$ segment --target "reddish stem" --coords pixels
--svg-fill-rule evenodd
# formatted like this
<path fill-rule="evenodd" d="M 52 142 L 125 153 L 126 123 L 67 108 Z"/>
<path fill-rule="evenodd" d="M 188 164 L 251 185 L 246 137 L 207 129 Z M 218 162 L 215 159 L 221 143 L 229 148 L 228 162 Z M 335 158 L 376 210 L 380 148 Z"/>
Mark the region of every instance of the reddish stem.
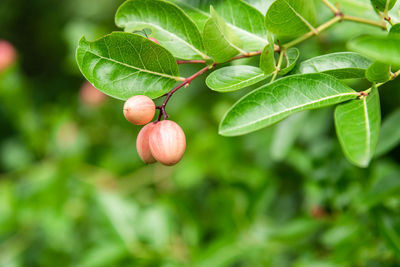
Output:
<path fill-rule="evenodd" d="M 177 60 L 177 64 L 206 64 L 206 61 L 204 60 Z"/>
<path fill-rule="evenodd" d="M 203 68 L 188 78 L 186 78 L 184 82 L 183 82 L 173 89 L 166 94 L 166 97 L 161 106 L 157 106 L 156 108 L 160 110 L 159 117 L 158 115 L 157 121 L 160 121 L 162 116 L 164 120 L 168 118 L 168 116 L 165 110 L 165 108 L 172 95 L 181 88 L 185 86 L 189 86 L 192 81 L 196 78 L 200 76 L 204 73 L 213 68 L 218 64 L 214 62 L 211 66 L 207 66 Z"/>
<path fill-rule="evenodd" d="M 160 110 L 158 117 L 156 121 L 160 121 L 163 116 L 164 120 L 168 118 L 168 116 L 165 110 L 165 108 L 172 95 L 181 88 L 185 86 L 189 86 L 190 83 L 196 78 L 213 68 L 220 63 L 214 62 L 211 66 L 207 66 L 205 67 L 188 78 L 186 78 L 184 82 L 183 82 L 163 96 L 166 96 L 165 100 L 163 101 L 162 105 L 155 107 Z M 232 58 L 224 63 L 230 62 L 234 60 L 251 57 L 262 54 L 262 51 L 257 51 L 255 52 L 251 52 L 244 54 L 239 55 Z M 177 60 L 177 64 L 206 64 L 206 60 Z M 274 45 L 274 49 L 275 53 L 280 51 L 280 47 L 276 45 Z"/>

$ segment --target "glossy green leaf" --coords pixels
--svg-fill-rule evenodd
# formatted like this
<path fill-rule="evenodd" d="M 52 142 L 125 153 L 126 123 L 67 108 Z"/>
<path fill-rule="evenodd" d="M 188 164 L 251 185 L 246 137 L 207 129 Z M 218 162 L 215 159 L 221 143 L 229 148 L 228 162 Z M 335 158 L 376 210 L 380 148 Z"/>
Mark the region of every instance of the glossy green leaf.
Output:
<path fill-rule="evenodd" d="M 303 75 L 294 75 L 283 78 L 259 88 L 253 91 L 242 98 L 226 113 L 220 124 L 219 131 L 220 135 L 230 136 L 241 135 L 255 131 L 275 123 L 296 112 L 304 110 L 314 109 L 336 104 L 357 97 L 358 93 L 331 76 L 323 74 L 307 74 Z"/>
<path fill-rule="evenodd" d="M 268 30 L 273 33 L 279 36 L 297 36 L 313 30 L 313 25 L 315 22 L 315 11 L 314 2 L 307 0 L 276 0 L 269 8 L 266 14 L 265 24 Z"/>
<path fill-rule="evenodd" d="M 176 81 L 180 79 L 177 63 L 173 56 L 166 49 L 142 36 L 129 33 L 115 32 L 91 43 L 84 38 L 80 40 L 77 50 L 77 62 L 81 71 L 88 81 L 92 83 L 96 88 L 109 95 L 116 98 L 125 100 L 134 95 L 146 95 L 152 98 L 158 97 L 164 94 L 170 90 Z"/>
<path fill-rule="evenodd" d="M 258 9 L 262 14 L 265 14 L 270 6 L 275 0 L 245 0 L 254 7 Z"/>
<path fill-rule="evenodd" d="M 389 81 L 391 77 L 391 69 L 390 65 L 383 63 L 378 62 L 374 62 L 367 70 L 365 76 L 366 74 L 366 77 L 369 81 L 378 83 L 385 82 Z"/>
<path fill-rule="evenodd" d="M 381 131 L 378 143 L 376 150 L 376 156 L 380 156 L 388 152 L 398 145 L 400 144 L 400 109 L 397 109 L 384 120 L 382 124 Z"/>
<path fill-rule="evenodd" d="M 215 91 L 222 92 L 229 92 L 238 90 L 260 82 L 268 77 L 262 70 L 256 67 L 244 65 L 238 65 L 236 66 L 230 66 L 219 69 L 213 72 L 207 77 L 206 82 L 207 86 L 211 89 Z"/>
<path fill-rule="evenodd" d="M 200 59 L 207 58 L 204 52 L 201 35 L 196 25 L 181 9 L 174 4 L 159 0 L 130 0 L 122 4 L 118 10 L 115 17 L 116 24 L 127 32 L 131 32 L 145 28 L 150 28 L 152 31 L 152 37 L 156 38 L 159 43 L 170 51 L 175 57 L 183 59 Z"/>
<path fill-rule="evenodd" d="M 240 39 L 242 44 L 242 49 L 248 52 L 255 51 L 263 49 L 268 42 L 266 38 L 266 30 L 264 22 L 264 16 L 258 10 L 242 0 L 218 0 L 214 5 L 216 10 L 224 19 Z"/>
<path fill-rule="evenodd" d="M 387 11 L 392 9 L 396 3 L 397 0 L 371 0 L 371 4 L 372 4 L 374 8 L 378 9 L 380 11 Z"/>
<path fill-rule="evenodd" d="M 202 8 L 208 3 L 208 7 L 212 4 L 219 15 L 224 19 L 226 23 L 235 33 L 240 39 L 242 44 L 241 48 L 248 52 L 261 50 L 268 42 L 266 38 L 266 31 L 264 23 L 264 17 L 262 13 L 252 6 L 241 0 L 218 0 L 198 1 L 190 4 L 183 0 L 174 0 L 196 23 L 202 31 L 203 31 L 205 23 L 210 16 L 210 14 Z"/>
<path fill-rule="evenodd" d="M 391 27 L 389 32 L 389 36 L 395 36 L 399 37 L 400 33 L 400 23 L 398 23 L 396 24 Z"/>
<path fill-rule="evenodd" d="M 356 53 L 350 52 L 341 52 L 339 53 L 334 53 L 328 54 L 321 56 L 315 57 L 308 60 L 302 62 L 295 68 L 294 73 L 325 73 L 336 77 L 340 79 L 359 78 L 364 78 L 366 69 L 373 63 L 366 58 Z"/>
<path fill-rule="evenodd" d="M 226 23 L 216 12 L 211 5 L 210 10 L 212 17 L 208 19 L 205 25 L 203 33 L 204 45 L 207 52 L 216 62 L 224 62 L 237 55 L 244 52 L 241 48 L 241 40 Z"/>
<path fill-rule="evenodd" d="M 210 17 L 210 15 L 208 11 L 210 6 L 211 2 L 207 5 L 206 4 L 207 10 L 202 9 L 200 6 L 200 2 L 195 1 L 194 3 L 188 3 L 188 1 L 184 0 L 174 0 L 170 1 L 172 2 L 179 6 L 195 23 L 198 27 L 201 33 L 203 30 L 206 22 Z M 195 3 L 199 3 L 196 6 Z M 205 7 L 205 5 L 208 1 L 204 4 Z"/>
<path fill-rule="evenodd" d="M 355 39 L 349 42 L 348 45 L 349 49 L 357 52 L 365 56 L 374 60 L 389 64 L 396 65 L 400 65 L 400 37 L 395 35 L 389 36 L 363 36 Z"/>
<path fill-rule="evenodd" d="M 291 48 L 286 51 L 286 56 L 281 67 L 281 69 L 279 72 L 280 75 L 284 75 L 290 72 L 295 67 L 300 55 L 300 53 L 298 49 L 296 48 Z M 286 58 L 287 56 L 287 60 Z"/>
<path fill-rule="evenodd" d="M 273 42 L 271 37 L 271 42 L 267 45 L 266 45 L 261 54 L 260 59 L 260 69 L 266 74 L 270 74 L 275 71 L 276 67 L 275 59 Z"/>
<path fill-rule="evenodd" d="M 373 87 L 372 91 L 368 96 L 339 105 L 335 111 L 335 123 L 337 135 L 344 153 L 348 160 L 357 166 L 362 167 L 367 167 L 374 153 L 379 136 L 381 118 L 379 96 L 377 88 Z"/>

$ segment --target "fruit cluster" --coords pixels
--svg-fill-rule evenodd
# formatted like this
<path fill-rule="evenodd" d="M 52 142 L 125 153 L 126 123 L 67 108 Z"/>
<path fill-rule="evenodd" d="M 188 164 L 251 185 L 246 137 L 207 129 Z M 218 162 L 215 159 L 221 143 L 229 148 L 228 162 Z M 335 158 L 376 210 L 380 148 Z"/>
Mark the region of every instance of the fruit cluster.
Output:
<path fill-rule="evenodd" d="M 125 118 L 130 122 L 136 125 L 145 125 L 138 134 L 136 144 L 138 154 L 143 161 L 148 164 L 158 162 L 168 166 L 174 165 L 180 161 L 185 151 L 186 145 L 186 140 L 184 132 L 178 124 L 170 120 L 166 120 L 151 122 L 155 114 L 156 108 L 155 104 L 149 97 L 142 95 L 138 95 L 130 98 L 125 102 L 123 110 Z"/>

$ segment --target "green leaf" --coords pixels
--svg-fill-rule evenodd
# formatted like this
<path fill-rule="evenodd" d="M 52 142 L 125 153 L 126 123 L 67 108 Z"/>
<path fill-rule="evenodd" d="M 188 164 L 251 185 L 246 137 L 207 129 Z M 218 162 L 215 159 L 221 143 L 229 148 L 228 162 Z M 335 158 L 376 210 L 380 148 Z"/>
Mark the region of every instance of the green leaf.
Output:
<path fill-rule="evenodd" d="M 224 62 L 237 55 L 244 52 L 241 48 L 241 40 L 225 22 L 216 12 L 211 5 L 210 10 L 212 17 L 208 19 L 205 25 L 203 33 L 204 45 L 207 52 L 216 62 Z"/>
<path fill-rule="evenodd" d="M 280 75 L 285 75 L 291 71 L 295 67 L 300 55 L 300 53 L 298 49 L 296 48 L 291 48 L 287 50 L 286 53 L 287 60 L 284 60 L 283 62 L 283 66 L 282 64 L 281 69 L 279 72 Z"/>
<path fill-rule="evenodd" d="M 127 32 L 131 32 L 145 28 L 150 28 L 152 31 L 152 37 L 156 38 L 159 43 L 170 51 L 175 57 L 183 59 L 204 59 L 209 58 L 203 52 L 204 50 L 202 42 L 202 38 L 198 28 L 195 24 L 180 8 L 173 4 L 165 1 L 155 0 L 129 0 L 121 5 L 116 14 L 115 23 Z"/>
<path fill-rule="evenodd" d="M 400 65 L 400 37 L 396 35 L 392 35 L 388 36 L 363 36 L 355 39 L 349 42 L 348 45 L 349 49 L 357 52 L 373 60 L 393 65 Z"/>
<path fill-rule="evenodd" d="M 210 14 L 199 7 L 199 5 L 196 6 L 195 3 L 186 3 L 189 1 L 183 0 L 174 0 L 170 1 L 172 2 L 179 6 L 195 23 L 198 27 L 201 33 L 203 31 L 206 21 L 210 18 Z M 207 6 L 208 10 L 211 3 L 211 1 Z"/>
<path fill-rule="evenodd" d="M 390 28 L 389 35 L 390 36 L 395 36 L 399 37 L 400 35 L 400 23 L 398 23 L 396 24 Z"/>
<path fill-rule="evenodd" d="M 276 35 L 285 37 L 288 36 L 297 36 L 305 33 L 311 31 L 309 30 L 314 30 L 313 25 L 315 22 L 315 9 L 313 1 L 303 0 L 276 0 L 269 8 L 266 14 L 265 24 L 268 30 Z"/>
<path fill-rule="evenodd" d="M 255 131 L 277 122 L 296 112 L 304 110 L 314 109 L 336 104 L 347 100 L 356 98 L 358 93 L 331 76 L 323 74 L 306 74 L 304 75 L 294 75 L 286 77 L 261 87 L 253 91 L 242 98 L 226 113 L 220 124 L 219 131 L 220 135 L 230 136 L 241 135 Z"/>
<path fill-rule="evenodd" d="M 367 70 L 365 76 L 366 74 L 366 77 L 369 81 L 378 83 L 385 82 L 389 81 L 391 77 L 391 66 L 387 64 L 378 62 L 374 62 Z"/>
<path fill-rule="evenodd" d="M 230 27 L 236 34 L 240 38 L 242 45 L 242 49 L 249 52 L 254 51 L 261 50 L 268 42 L 266 38 L 266 31 L 264 22 L 265 18 L 258 10 L 247 3 L 241 0 L 222 0 L 216 1 L 215 8 L 217 12 L 221 15 Z"/>
<path fill-rule="evenodd" d="M 266 74 L 270 74 L 275 71 L 276 67 L 274 52 L 274 48 L 272 38 L 269 38 L 270 40 L 269 44 L 265 46 L 265 47 L 260 57 L 260 69 Z"/>
<path fill-rule="evenodd" d="M 350 52 L 341 52 L 339 53 L 333 53 L 320 56 L 312 58 L 308 60 L 302 62 L 298 65 L 294 71 L 294 73 L 325 73 L 334 76 L 339 79 L 364 78 L 366 69 L 370 66 L 372 62 L 366 58 L 356 53 Z"/>
<path fill-rule="evenodd" d="M 391 10 L 394 6 L 397 0 L 371 0 L 371 4 L 372 4 L 374 8 L 378 9 L 380 11 L 386 11 Z"/>
<path fill-rule="evenodd" d="M 395 147 L 400 143 L 400 109 L 397 109 L 384 120 L 382 124 L 381 131 L 376 151 L 376 156 L 380 156 L 385 154 L 391 150 Z"/>
<path fill-rule="evenodd" d="M 377 88 L 373 87 L 371 92 L 368 96 L 364 96 L 359 99 L 350 101 L 350 102 L 339 105 L 335 111 L 335 123 L 337 135 L 344 153 L 348 160 L 358 167 L 367 167 L 374 153 L 379 136 L 380 124 L 381 118 L 379 96 Z"/>
<path fill-rule="evenodd" d="M 244 65 L 243 66 L 237 65 L 239 66 L 230 66 L 219 69 L 213 72 L 207 77 L 206 82 L 208 87 L 215 91 L 222 92 L 229 92 L 238 90 L 249 86 L 257 83 L 267 78 L 268 76 L 264 74 L 262 70 L 256 67 Z"/>
<path fill-rule="evenodd" d="M 223 0 L 193 1 L 194 3 L 189 4 L 182 0 L 174 0 L 179 6 L 183 8 L 186 13 L 194 20 L 201 30 L 203 30 L 205 23 L 210 16 L 210 14 L 201 9 L 208 3 L 208 7 L 212 4 L 219 15 L 225 20 L 227 25 L 231 28 L 240 39 L 242 44 L 241 48 L 245 51 L 257 51 L 262 49 L 268 42 L 266 38 L 266 31 L 264 23 L 264 17 L 262 13 L 247 3 L 241 0 Z"/>
<path fill-rule="evenodd" d="M 88 81 L 93 84 L 96 88 L 113 97 L 120 99 L 125 100 L 134 95 L 146 95 L 152 98 L 161 96 L 170 90 L 177 80 L 182 79 L 178 77 L 179 73 L 176 61 L 172 55 L 167 50 L 144 37 L 136 34 L 117 32 L 111 34 L 92 42 L 87 41 L 84 37 L 80 40 L 77 50 L 77 62 L 81 71 Z"/>

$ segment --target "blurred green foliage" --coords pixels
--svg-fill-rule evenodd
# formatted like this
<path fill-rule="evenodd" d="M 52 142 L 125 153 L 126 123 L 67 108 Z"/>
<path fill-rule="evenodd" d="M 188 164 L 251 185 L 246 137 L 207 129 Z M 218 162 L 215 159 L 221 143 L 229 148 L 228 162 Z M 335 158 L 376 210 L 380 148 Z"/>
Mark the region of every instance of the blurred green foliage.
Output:
<path fill-rule="evenodd" d="M 36 1 L 2 0 L 0 4 L 0 38 L 9 40 L 16 46 L 19 56 L 18 63 L 0 75 L 0 266 L 294 266 L 298 267 L 323 266 L 398 266 L 400 254 L 400 149 L 395 150 L 374 160 L 369 169 L 359 169 L 350 165 L 344 158 L 334 133 L 331 109 L 302 113 L 295 118 L 302 121 L 292 129 L 285 128 L 285 123 L 243 137 L 229 138 L 218 136 L 217 125 L 222 115 L 244 92 L 222 95 L 207 89 L 201 79 L 176 94 L 168 107 L 171 118 L 181 124 L 187 136 L 187 152 L 181 163 L 174 167 L 164 167 L 160 165 L 144 166 L 136 154 L 135 141 L 139 128 L 131 125 L 123 118 L 121 101 L 108 98 L 103 105 L 88 105 L 79 99 L 79 88 L 84 81 L 74 62 L 74 52 L 77 41 L 84 33 L 90 40 L 116 29 L 113 25 L 113 15 L 121 1 L 95 0 Z M 346 23 L 300 46 L 302 60 L 323 52 L 342 51 L 347 38 L 360 28 Z M 384 117 L 397 106 L 400 99 L 400 82 L 396 81 L 382 89 L 382 104 Z M 187 76 L 196 71 L 195 67 L 184 66 L 181 76 Z M 349 81 L 356 88 L 366 86 L 358 81 Z"/>

